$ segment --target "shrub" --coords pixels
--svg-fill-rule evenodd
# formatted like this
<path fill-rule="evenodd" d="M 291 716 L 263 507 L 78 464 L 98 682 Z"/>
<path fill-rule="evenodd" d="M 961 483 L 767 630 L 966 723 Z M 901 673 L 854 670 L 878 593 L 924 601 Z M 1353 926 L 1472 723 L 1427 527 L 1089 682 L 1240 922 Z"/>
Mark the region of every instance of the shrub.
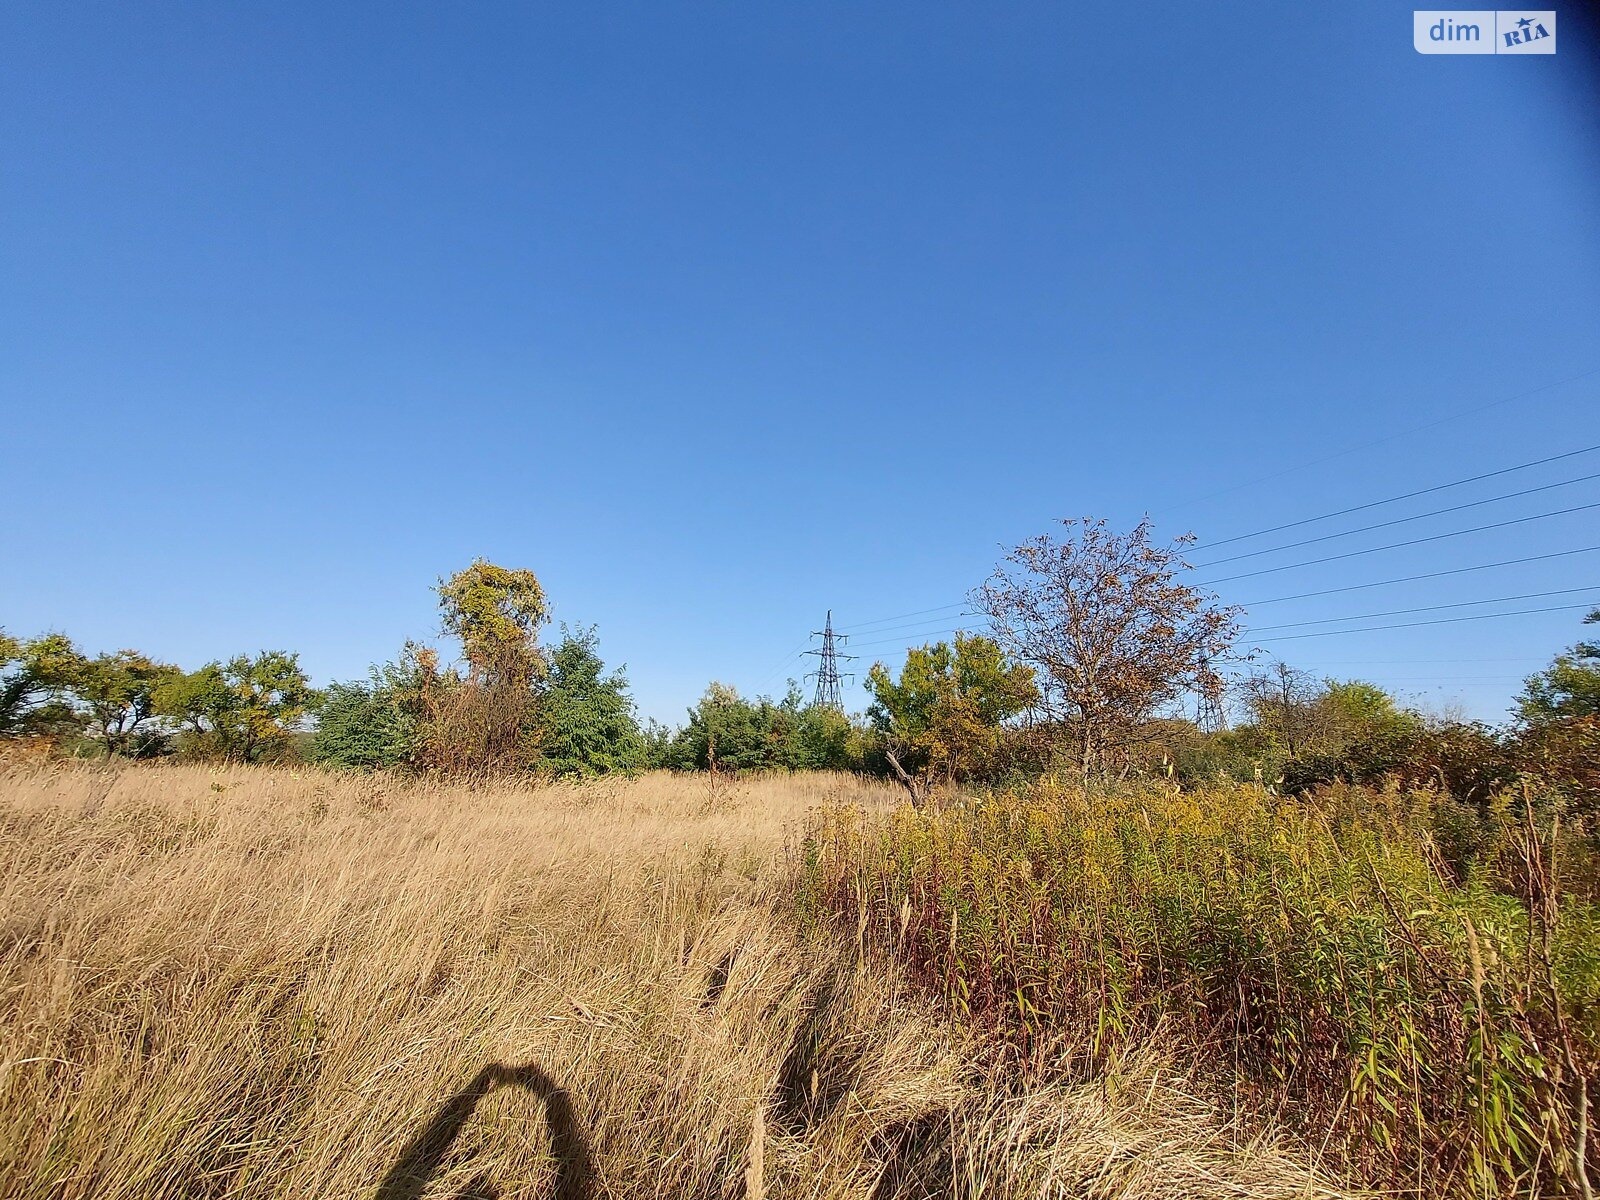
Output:
<path fill-rule="evenodd" d="M 1600 716 L 1578 716 L 1538 723 L 1523 730 L 1515 743 L 1519 766 L 1527 774 L 1560 794 L 1566 800 L 1568 812 L 1592 830 L 1600 823 Z"/>
<path fill-rule="evenodd" d="M 540 744 L 544 767 L 555 775 L 584 777 L 638 771 L 644 764 L 646 749 L 623 673 L 619 670 L 607 676 L 597 649 L 597 636 L 593 628 L 564 631 L 564 638 L 551 654 L 551 666 L 539 710 Z"/>
<path fill-rule="evenodd" d="M 939 811 L 902 810 L 882 822 L 845 810 L 825 811 L 812 831 L 798 892 L 803 915 L 835 917 L 878 951 L 898 959 L 1026 1071 L 1095 1072 L 1129 1043 L 1166 1031 L 1255 1105 L 1289 1112 L 1369 1183 L 1435 1187 L 1442 1196 L 1561 1189 L 1577 1177 L 1578 1113 L 1600 1056 L 1600 918 L 1584 898 L 1562 893 L 1551 837 L 1507 809 L 1493 817 L 1436 795 L 1335 787 L 1307 805 L 1248 786 L 1218 786 L 1187 794 L 1155 786 L 1092 797 L 1046 781 L 1025 791 Z M 1454 865 L 1445 864 L 1436 835 L 1444 833 Z"/>
<path fill-rule="evenodd" d="M 662 732 L 654 732 L 653 760 L 679 770 L 732 770 L 860 769 L 866 752 L 866 732 L 835 710 L 805 704 L 793 682 L 781 702 L 764 697 L 748 701 L 729 685 L 713 682 L 689 714 L 687 724 L 662 744 Z"/>
<path fill-rule="evenodd" d="M 1391 779 L 1403 788 L 1434 787 L 1457 798 L 1485 804 L 1493 794 L 1511 785 L 1518 776 L 1518 759 L 1513 746 L 1483 724 L 1458 722 L 1425 723 L 1419 719 L 1391 725 L 1337 751 L 1286 763 L 1283 768 L 1283 791 L 1294 796 L 1332 782 L 1378 784 Z"/>
<path fill-rule="evenodd" d="M 405 709 L 396 688 L 375 668 L 368 682 L 334 683 L 328 688 L 318 714 L 318 726 L 307 751 L 309 761 L 329 766 L 359 768 L 393 768 L 410 762 L 416 747 L 417 732 L 415 719 Z"/>

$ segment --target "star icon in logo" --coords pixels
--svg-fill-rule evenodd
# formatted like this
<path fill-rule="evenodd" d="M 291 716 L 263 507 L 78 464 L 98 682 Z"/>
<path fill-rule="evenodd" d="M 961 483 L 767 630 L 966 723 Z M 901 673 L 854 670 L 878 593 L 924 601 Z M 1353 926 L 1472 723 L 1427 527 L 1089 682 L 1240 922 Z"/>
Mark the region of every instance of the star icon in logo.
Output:
<path fill-rule="evenodd" d="M 1523 16 L 1517 23 L 1524 30 L 1533 23 L 1531 19 Z"/>

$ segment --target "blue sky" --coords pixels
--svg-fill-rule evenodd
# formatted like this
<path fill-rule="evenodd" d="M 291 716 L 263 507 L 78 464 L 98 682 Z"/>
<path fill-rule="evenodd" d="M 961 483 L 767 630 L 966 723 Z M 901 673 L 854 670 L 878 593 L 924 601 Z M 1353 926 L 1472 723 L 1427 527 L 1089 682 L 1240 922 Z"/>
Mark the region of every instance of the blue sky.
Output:
<path fill-rule="evenodd" d="M 1563 9 L 1556 57 L 1420 57 L 1411 46 L 1411 9 L 1392 4 L 1172 6 L 955 5 L 8 5 L 0 19 L 0 462 L 11 510 L 0 531 L 0 624 L 19 634 L 62 628 L 94 650 L 129 645 L 187 664 L 264 646 L 297 649 L 319 682 L 352 675 L 437 627 L 430 583 L 478 555 L 537 571 L 563 620 L 597 624 L 607 660 L 625 661 L 644 714 L 675 720 L 712 677 L 772 691 L 828 607 L 842 627 L 959 602 L 1012 542 L 1086 513 L 1216 539 L 1600 443 L 1600 99 L 1591 31 Z M 1524 674 L 1580 635 L 1577 611 L 1277 643 L 1289 661 L 1498 717 Z M 1600 543 L 1596 510 L 1221 585 L 1225 600 L 1250 601 Z M 1600 553 L 1257 608 L 1258 626 L 1565 589 L 1592 590 L 1462 613 L 1600 599 Z M 1600 500 L 1593 481 L 1310 548 L 1327 554 Z M 1294 532 L 1307 536 L 1600 472 L 1600 452 Z M 867 660 L 950 624 L 936 614 L 857 633 Z M 1303 549 L 1237 563 L 1239 571 L 1296 562 Z"/>

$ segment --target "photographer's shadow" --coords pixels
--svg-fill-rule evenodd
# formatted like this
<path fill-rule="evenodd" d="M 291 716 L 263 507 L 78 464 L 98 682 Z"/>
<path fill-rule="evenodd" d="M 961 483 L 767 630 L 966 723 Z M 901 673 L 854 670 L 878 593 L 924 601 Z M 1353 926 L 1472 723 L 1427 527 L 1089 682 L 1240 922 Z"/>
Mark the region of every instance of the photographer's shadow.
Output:
<path fill-rule="evenodd" d="M 379 1187 L 374 1200 L 418 1200 L 441 1166 L 445 1156 L 480 1101 L 497 1086 L 521 1087 L 538 1096 L 544 1107 L 549 1128 L 553 1156 L 557 1164 L 552 1196 L 557 1200 L 589 1200 L 594 1195 L 592 1162 L 589 1147 L 568 1095 L 536 1065 L 512 1066 L 491 1063 L 441 1106 L 426 1126 L 409 1141 Z M 484 1175 L 473 1181 L 459 1200 L 494 1200 L 500 1193 Z"/>

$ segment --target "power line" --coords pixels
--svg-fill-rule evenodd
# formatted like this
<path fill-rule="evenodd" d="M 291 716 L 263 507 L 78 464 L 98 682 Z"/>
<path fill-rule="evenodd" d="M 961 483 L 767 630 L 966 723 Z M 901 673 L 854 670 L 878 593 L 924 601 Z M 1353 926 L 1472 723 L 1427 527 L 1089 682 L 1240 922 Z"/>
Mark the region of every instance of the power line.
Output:
<path fill-rule="evenodd" d="M 1486 411 L 1600 374 L 1599 367 L 1482 404 L 1454 411 L 1434 420 L 1352 446 L 1315 459 L 1297 462 L 1277 471 L 1196 498 L 1185 503 L 1197 503 L 1336 459 L 1352 453 L 1456 421 L 1462 417 Z M 1363 510 L 1576 456 L 1596 450 L 1598 446 L 1585 448 L 1380 500 L 1204 544 L 1214 547 Z M 964 601 L 857 622 L 840 628 L 853 632 L 884 632 L 875 628 L 908 618 L 940 613 L 964 607 Z"/>
<path fill-rule="evenodd" d="M 1600 550 L 1597 546 L 1449 570 L 1274 598 L 1240 605 L 1245 608 L 1290 600 L 1308 598 L 1416 580 L 1457 574 L 1499 566 L 1513 565 Z M 1258 632 L 1318 624 L 1368 619 L 1516 600 L 1568 594 L 1592 589 L 1587 586 L 1469 601 L 1427 606 L 1259 627 Z M 965 626 L 941 626 L 933 629 L 916 628 L 904 636 L 882 638 L 856 644 L 862 648 L 894 644 L 909 645 L 917 640 L 964 632 Z M 979 613 L 966 613 L 965 616 L 983 616 Z"/>
<path fill-rule="evenodd" d="M 1600 545 L 1569 550 L 1394 578 L 1257 600 L 1240 602 L 1238 606 L 1247 609 L 1301 599 L 1318 598 L 1324 596 L 1449 576 L 1512 565 L 1520 565 L 1578 554 L 1600 551 Z M 925 629 L 920 621 L 906 626 L 869 630 L 874 634 L 891 634 L 906 630 L 911 632 L 905 637 L 888 637 L 855 644 L 862 648 L 896 643 L 909 644 L 919 638 L 951 634 L 963 630 L 962 626 L 951 627 L 940 624 L 938 628 Z M 980 617 L 986 614 L 971 611 L 954 614 L 952 619 L 971 616 Z M 791 654 L 790 659 L 804 655 Z M 928 613 L 941 610 L 923 610 Z"/>
<path fill-rule="evenodd" d="M 1519 565 L 1578 554 L 1600 551 L 1600 545 L 1533 556 L 1432 572 L 1397 578 L 1350 585 L 1260 600 L 1241 602 L 1239 606 L 1248 609 L 1270 604 L 1317 597 L 1402 583 L 1425 580 L 1511 565 Z"/>
<path fill-rule="evenodd" d="M 881 629 L 867 631 L 870 635 L 895 633 L 905 630 L 910 630 L 914 636 L 917 630 L 929 624 L 929 619 L 900 626 L 891 626 Z M 933 619 L 933 623 L 941 623 L 947 620 L 958 620 L 965 617 L 974 616 L 982 616 L 986 614 L 970 611 L 966 611 L 948 615 L 944 617 Z"/>
<path fill-rule="evenodd" d="M 1468 484 L 1594 452 L 1600 449 L 1597 445 L 1482 474 L 1331 512 L 1213 541 L 1202 540 L 1201 544 L 1209 549 L 1256 537 L 1334 518 Z"/>
<path fill-rule="evenodd" d="M 907 618 L 942 612 L 952 608 L 959 608 L 964 607 L 965 601 L 957 603 L 885 617 L 841 627 L 841 629 L 858 632 L 865 628 Z"/>
<path fill-rule="evenodd" d="M 1186 504 L 1197 504 L 1303 470 L 1307 467 L 1319 465 L 1353 453 L 1457 421 L 1462 417 L 1476 414 L 1600 374 L 1600 367 L 1480 405 L 1455 411 L 1433 421 L 1405 429 L 1316 458 L 1295 463 L 1275 472 L 1261 476 L 1182 502 Z"/>
<path fill-rule="evenodd" d="M 756 694 L 760 694 L 773 680 L 776 675 L 793 662 L 803 657 L 805 648 L 809 643 L 809 639 L 792 651 L 775 667 L 764 676 L 761 682 L 757 685 Z"/>
<path fill-rule="evenodd" d="M 1472 483 L 1599 451 L 1600 445 L 1595 445 L 1460 479 L 1379 500 L 1352 506 L 1332 512 L 1302 519 L 1218 540 L 1202 543 L 1209 549 L 1276 532 L 1338 517 Z M 950 610 L 964 607 L 965 601 L 919 610 L 914 610 L 858 622 L 840 627 L 841 631 L 860 632 L 893 632 L 893 628 L 876 628 L 882 626 L 889 626 L 892 622 L 917 617 L 944 613 Z M 1530 489 L 1464 505 L 1401 519 L 1406 520 L 1421 519 L 1426 516 L 1439 515 L 1469 507 L 1529 494 L 1536 491 L 1599 478 L 1599 474 L 1551 485 L 1544 489 Z M 1351 534 L 1384 527 L 1399 521 L 1379 524 L 1345 532 Z M 1230 558 L 1196 565 L 1196 569 L 1206 566 L 1219 565 L 1236 559 Z M 1599 373 L 1598 370 L 1559 382 L 1564 383 Z M 1312 543 L 1308 541 L 1275 548 L 1285 549 Z M 1270 553 L 1269 549 L 1254 553 Z M 1558 382 L 1545 387 L 1560 386 Z M 1343 534 L 1334 534 L 1327 537 L 1343 536 Z M 1276 601 L 1260 601 L 1259 603 L 1270 603 Z M 1527 559 L 1512 562 L 1534 561 Z M 1380 586 L 1373 584 L 1356 586 Z M 956 616 L 974 615 L 963 613 Z M 1429 576 L 1420 576 L 1412 578 L 1425 578 Z"/>
<path fill-rule="evenodd" d="M 957 626 L 935 630 L 930 630 L 920 634 L 912 634 L 898 638 L 891 638 L 856 644 L 858 649 L 878 645 L 894 644 L 908 646 L 919 640 L 958 633 L 967 632 L 967 626 Z"/>
<path fill-rule="evenodd" d="M 1349 514 L 1483 480 L 1599 451 L 1600 445 L 1583 448 L 1445 483 L 1376 501 L 1369 502 L 1317 516 L 1302 519 L 1208 543 L 1207 547 L 1216 547 Z M 1525 490 L 1426 513 L 1316 538 L 1197 565 L 1195 569 L 1224 564 L 1253 556 L 1283 550 L 1362 532 L 1366 532 L 1432 516 L 1443 515 L 1473 507 L 1600 478 L 1599 474 Z M 1600 547 L 1586 547 L 1580 549 L 1460 568 L 1322 590 L 1248 602 L 1245 607 L 1257 606 L 1297 599 L 1309 598 L 1401 583 L 1442 577 L 1501 566 L 1517 565 L 1596 550 Z M 1435 537 L 1403 542 L 1296 564 L 1287 564 L 1280 567 L 1228 577 L 1213 582 L 1220 583 L 1272 573 L 1278 570 L 1287 570 L 1334 561 L 1389 549 L 1421 544 L 1430 541 L 1498 528 L 1508 525 L 1581 511 L 1596 506 L 1590 505 L 1542 514 L 1516 520 L 1447 533 Z M 912 626 L 895 627 L 892 622 L 909 618 L 946 613 L 950 610 L 964 608 L 965 601 L 920 610 L 916 610 L 855 623 L 841 628 L 855 632 L 892 633 L 901 628 L 912 628 Z M 1467 411 L 1474 412 L 1600 373 L 1597 369 L 1499 401 Z M 1441 421 L 1414 428 L 1413 433 L 1445 422 Z M 968 612 L 953 613 L 954 618 L 982 615 Z M 879 645 L 900 639 L 889 638 L 864 645 Z M 951 629 L 929 631 L 929 636 L 956 631 Z M 1352 451 L 1342 451 L 1317 461 L 1324 461 Z M 778 669 L 787 664 L 789 660 L 799 656 L 797 652 L 787 657 Z M 1379 442 L 1369 442 L 1364 445 L 1373 445 Z M 1393 440 L 1387 437 L 1378 441 Z M 1403 436 L 1403 432 L 1392 437 Z"/>
<path fill-rule="evenodd" d="M 1580 604 L 1496 613 L 1437 619 L 1355 629 L 1324 631 L 1311 633 L 1287 635 L 1261 640 L 1267 642 L 1272 642 L 1383 631 L 1527 615 L 1558 612 L 1579 611 L 1592 608 L 1593 604 Z"/>
<path fill-rule="evenodd" d="M 1507 675 L 1477 676 L 1402 676 L 1380 675 L 1381 680 L 1386 683 L 1419 683 L 1488 682 L 1521 681 L 1527 677 L 1523 675 L 1509 674 Z"/>
<path fill-rule="evenodd" d="M 1568 508 L 1451 532 L 1338 554 L 1317 559 L 1271 567 L 1204 582 L 1202 586 L 1213 587 L 1217 584 L 1342 560 L 1381 551 L 1424 544 L 1473 533 L 1487 531 L 1578 512 L 1591 510 L 1600 506 L 1600 501 L 1590 504 Z"/>
<path fill-rule="evenodd" d="M 1512 600 L 1569 594 L 1575 592 L 1595 590 L 1594 586 L 1454 603 L 1261 627 L 1254 632 L 1263 632 L 1321 624 L 1360 620 L 1430 611 L 1438 611 L 1474 605 L 1504 602 Z M 892 644 L 908 646 L 920 636 L 927 638 L 964 632 L 960 626 L 929 631 L 907 638 L 892 638 L 857 644 L 861 647 Z M 1375 629 L 1401 628 L 1512 615 L 1523 615 L 1522 611 L 1502 614 L 1495 613 L 1370 628 Z M 1387 662 L 1452 662 L 1523 661 L 1519 659 L 1484 659 L 1442 660 L 1419 659 L 1415 660 L 1359 660 L 1368 664 L 1381 665 Z M 1332 634 L 1368 632 L 1368 629 L 1349 629 L 1313 634 L 1295 635 L 1291 638 L 1259 639 L 1264 641 L 1293 640 L 1300 637 L 1323 636 Z M 1549 612 L 1588 608 L 1591 604 L 1524 611 L 1529 612 Z M 1243 640 L 1257 640 L 1247 636 Z"/>
<path fill-rule="evenodd" d="M 1595 591 L 1600 590 L 1600 585 L 1587 585 L 1579 587 L 1477 600 L 1434 605 L 1339 617 L 1325 618 L 1256 628 L 1256 632 L 1262 632 L 1324 624 L 1379 618 L 1423 612 L 1438 611 L 1478 605 Z"/>
<path fill-rule="evenodd" d="M 1600 544 L 1549 553 L 1478 564 L 1462 567 L 1347 585 L 1242 602 L 1239 607 L 1249 609 L 1258 608 L 1266 605 L 1304 599 L 1308 599 L 1406 583 L 1447 577 L 1484 570 L 1517 565 L 1523 565 L 1581 554 L 1600 552 Z M 913 631 L 907 636 L 882 638 L 871 641 L 855 643 L 860 648 L 865 648 L 892 644 L 909 645 L 920 638 L 928 638 L 952 634 L 964 630 L 962 626 L 922 629 L 915 625 L 910 627 Z M 870 631 L 874 633 L 892 633 L 896 630 L 892 628 Z M 785 662 L 804 655 L 797 652 L 791 654 Z M 955 614 L 961 616 L 980 616 L 984 614 L 970 613 Z M 1250 573 L 1253 575 L 1271 573 L 1271 571 Z M 1437 660 L 1400 660 L 1422 662 Z M 1368 662 L 1381 662 L 1386 660 L 1362 660 Z M 1373 550 L 1386 549 L 1391 547 L 1377 547 Z M 936 612 L 941 610 L 934 609 L 923 612 Z M 1275 569 L 1292 569 L 1287 566 Z M 1453 660 L 1458 661 L 1481 661 L 1477 660 Z M 1250 576 L 1238 576 L 1237 578 L 1245 578 Z M 1475 532 L 1467 530 L 1460 533 Z M 1361 619 L 1353 617 L 1345 619 Z M 1414 543 L 1401 543 L 1407 545 Z"/>
<path fill-rule="evenodd" d="M 1600 550 L 1600 545 L 1546 555 L 1533 556 L 1454 569 L 1347 586 L 1319 591 L 1247 602 L 1242 606 L 1250 607 L 1296 599 L 1307 598 L 1404 582 L 1417 581 L 1502 566 L 1519 565 L 1551 558 Z M 1355 506 L 1344 510 L 1298 521 L 1234 537 L 1210 544 L 1215 546 L 1318 521 L 1409 498 L 1450 487 L 1472 482 L 1574 456 L 1600 450 L 1600 445 L 1566 453 L 1462 480 L 1368 504 Z M 1445 509 L 1361 528 L 1289 545 L 1253 552 L 1253 554 L 1264 554 L 1307 544 L 1349 534 L 1364 532 L 1430 516 L 1440 515 L 1486 503 L 1518 497 L 1542 490 L 1600 478 L 1599 474 L 1548 486 L 1544 488 L 1531 489 Z M 891 622 L 908 618 L 948 612 L 948 610 L 962 608 L 965 602 L 959 602 L 951 604 L 879 618 L 842 627 L 854 632 L 893 633 L 902 628 L 914 628 L 916 624 L 904 626 L 892 626 Z M 1237 560 L 1251 555 L 1241 555 L 1194 566 L 1196 570 Z M 1451 536 L 1500 527 L 1491 525 L 1441 536 Z M 949 619 L 983 614 L 964 612 L 952 614 Z M 1553 514 L 1541 514 L 1538 516 L 1557 515 L 1579 510 L 1569 509 Z M 1225 582 L 1250 576 L 1240 575 L 1216 582 Z M 1412 541 L 1397 544 L 1402 546 L 1418 544 Z M 1373 551 L 1392 547 L 1374 547 Z M 1323 559 L 1316 562 L 1330 561 L 1334 559 Z M 1279 569 L 1291 569 L 1290 565 Z"/>
<path fill-rule="evenodd" d="M 1453 659 L 1358 660 L 1321 660 L 1321 666 L 1374 666 L 1424 664 L 1482 664 L 1505 663 L 1530 663 L 1530 656 L 1520 657 Z"/>
<path fill-rule="evenodd" d="M 1194 565 L 1196 570 L 1332 540 L 1469 509 L 1599 479 L 1600 472 L 1588 476 L 1562 481 L 1499 496 L 1487 498 L 1424 513 L 1397 518 L 1350 530 L 1331 533 L 1295 542 L 1243 553 Z"/>

